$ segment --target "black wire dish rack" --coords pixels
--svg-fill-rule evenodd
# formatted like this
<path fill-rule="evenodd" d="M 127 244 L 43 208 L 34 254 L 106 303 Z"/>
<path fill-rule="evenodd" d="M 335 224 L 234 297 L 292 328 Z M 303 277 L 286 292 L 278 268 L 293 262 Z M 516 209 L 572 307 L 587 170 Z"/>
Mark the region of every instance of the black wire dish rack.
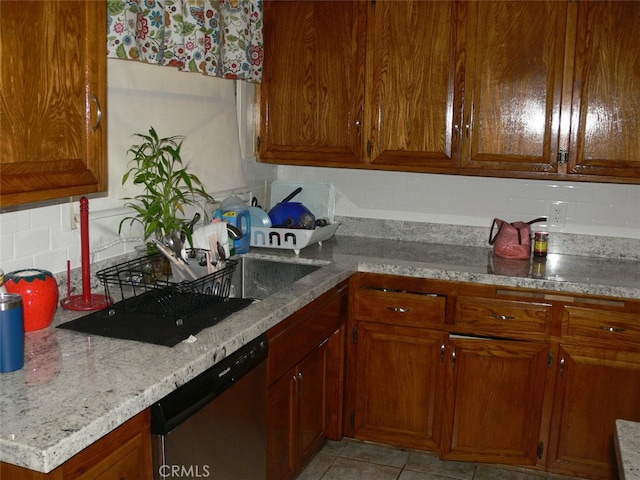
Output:
<path fill-rule="evenodd" d="M 186 318 L 228 298 L 230 293 L 232 277 L 238 262 L 234 260 L 227 260 L 223 268 L 192 281 L 175 281 L 171 276 L 154 272 L 153 265 L 163 259 L 161 253 L 131 260 L 98 271 L 96 275 L 103 284 L 106 296 L 116 300 L 109 308 L 116 312 L 120 310 L 126 313 L 139 312 L 171 318 L 177 320 Z"/>

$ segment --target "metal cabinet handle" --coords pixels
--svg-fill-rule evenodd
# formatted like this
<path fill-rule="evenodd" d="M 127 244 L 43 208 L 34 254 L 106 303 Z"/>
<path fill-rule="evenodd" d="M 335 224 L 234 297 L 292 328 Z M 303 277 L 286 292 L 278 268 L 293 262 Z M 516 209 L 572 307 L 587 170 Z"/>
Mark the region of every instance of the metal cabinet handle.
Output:
<path fill-rule="evenodd" d="M 298 375 L 299 380 L 298 389 L 298 397 L 301 398 L 303 397 L 304 391 L 304 378 L 302 372 L 299 372 Z"/>
<path fill-rule="evenodd" d="M 96 103 L 97 107 L 96 120 L 96 122 L 93 127 L 93 131 L 95 132 L 99 127 L 102 119 L 102 111 L 100 103 L 98 98 L 94 93 L 92 101 Z"/>
<path fill-rule="evenodd" d="M 388 310 L 398 313 L 406 313 L 410 312 L 410 310 L 409 308 L 399 307 L 387 307 Z"/>
<path fill-rule="evenodd" d="M 446 347 L 444 343 L 441 346 L 441 353 L 440 351 L 441 357 L 441 362 L 444 362 L 445 357 Z"/>
<path fill-rule="evenodd" d="M 615 333 L 622 333 L 626 331 L 628 329 L 624 328 L 608 326 L 602 326 L 599 328 L 608 332 Z"/>
<path fill-rule="evenodd" d="M 493 312 L 489 315 L 493 318 L 499 319 L 502 320 L 512 320 L 516 318 L 515 316 L 511 316 L 498 314 L 494 312 Z"/>
<path fill-rule="evenodd" d="M 452 352 L 452 361 L 451 366 L 452 370 L 455 369 L 456 357 L 456 352 L 455 347 Z"/>

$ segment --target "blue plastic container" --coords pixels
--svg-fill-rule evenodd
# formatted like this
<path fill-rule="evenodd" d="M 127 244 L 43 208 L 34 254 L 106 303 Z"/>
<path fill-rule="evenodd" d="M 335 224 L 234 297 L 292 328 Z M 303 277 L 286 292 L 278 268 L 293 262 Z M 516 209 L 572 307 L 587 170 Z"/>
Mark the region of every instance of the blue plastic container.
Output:
<path fill-rule="evenodd" d="M 3 373 L 15 371 L 24 367 L 24 322 L 22 298 L 20 295 L 11 293 L 0 293 L 0 372 Z"/>
<path fill-rule="evenodd" d="M 222 219 L 237 227 L 243 234 L 242 238 L 234 241 L 233 246 L 236 254 L 249 253 L 251 234 L 251 226 L 250 213 L 248 207 L 237 195 L 232 195 L 223 201 L 221 207 Z"/>

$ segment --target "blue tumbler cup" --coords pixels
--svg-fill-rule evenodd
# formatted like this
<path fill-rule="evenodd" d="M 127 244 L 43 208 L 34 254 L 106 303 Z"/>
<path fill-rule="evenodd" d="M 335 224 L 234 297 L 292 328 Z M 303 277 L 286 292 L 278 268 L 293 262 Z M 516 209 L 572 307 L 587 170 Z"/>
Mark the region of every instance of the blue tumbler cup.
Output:
<path fill-rule="evenodd" d="M 23 368 L 24 362 L 24 324 L 22 298 L 19 294 L 5 293 L 0 293 L 0 373 L 11 372 Z"/>

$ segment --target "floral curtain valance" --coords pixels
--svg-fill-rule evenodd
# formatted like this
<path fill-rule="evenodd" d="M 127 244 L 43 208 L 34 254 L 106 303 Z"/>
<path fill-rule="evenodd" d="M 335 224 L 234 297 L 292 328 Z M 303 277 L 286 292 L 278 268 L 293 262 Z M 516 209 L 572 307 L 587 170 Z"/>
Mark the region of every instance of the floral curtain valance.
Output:
<path fill-rule="evenodd" d="M 263 57 L 262 12 L 262 0 L 108 0 L 108 57 L 113 58 L 137 60 L 154 64 L 173 66 L 185 71 L 196 72 L 218 77 L 245 80 L 257 83 L 261 82 Z"/>

